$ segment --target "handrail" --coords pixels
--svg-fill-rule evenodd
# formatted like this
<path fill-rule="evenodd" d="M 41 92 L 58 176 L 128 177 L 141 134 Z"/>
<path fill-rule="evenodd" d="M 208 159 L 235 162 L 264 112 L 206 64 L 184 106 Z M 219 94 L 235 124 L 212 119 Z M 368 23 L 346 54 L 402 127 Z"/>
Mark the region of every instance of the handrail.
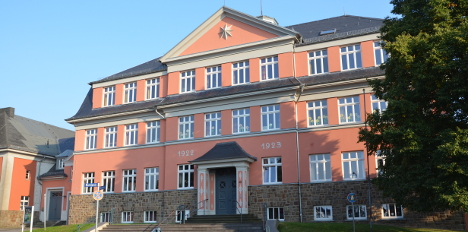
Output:
<path fill-rule="evenodd" d="M 192 215 L 192 212 L 199 209 L 197 208 L 199 207 L 195 208 L 195 205 L 179 205 L 176 210 L 174 210 L 170 213 L 168 217 L 167 217 L 162 221 L 155 226 L 151 228 L 150 229 L 151 225 L 146 228 L 151 230 L 157 228 L 163 229 L 160 227 L 165 225 L 164 224 L 165 222 L 166 226 L 169 221 L 170 218 L 171 220 L 173 215 L 174 216 L 174 220 L 178 215 L 182 213 L 182 220 L 181 224 L 185 224 L 185 220 L 186 220 L 185 216 L 185 212 L 188 208 L 189 210 L 189 215 Z M 205 210 L 206 202 L 209 200 L 207 199 L 200 201 L 197 204 L 198 207 L 201 203 L 203 203 L 203 207 Z M 179 210 L 179 213 L 175 213 L 175 212 Z M 204 209 L 204 213 L 205 215 L 205 211 Z M 143 230 L 146 231 L 146 230 L 147 229 Z"/>
<path fill-rule="evenodd" d="M 82 224 L 77 225 L 77 231 L 79 232 L 81 231 L 81 227 L 82 227 L 87 224 L 90 224 L 91 222 L 96 220 L 97 219 L 93 218 L 91 219 L 86 222 Z M 109 224 L 112 224 L 113 222 L 113 216 L 115 208 L 111 208 L 111 210 L 106 212 L 101 212 L 101 214 L 104 213 L 110 212 Z"/>
<path fill-rule="evenodd" d="M 267 228 L 266 224 L 267 218 L 267 203 L 264 203 L 262 204 L 263 208 L 263 229 L 265 232 Z"/>
<path fill-rule="evenodd" d="M 97 219 L 94 218 L 92 218 L 86 222 L 82 224 L 77 225 L 77 232 L 80 232 L 81 231 L 81 227 L 82 227 L 87 224 L 89 224 Z"/>
<path fill-rule="evenodd" d="M 241 223 L 243 223 L 242 212 L 242 207 L 241 207 L 239 202 L 235 200 L 231 200 L 231 201 L 235 201 L 237 204 L 236 209 L 239 213 L 239 208 L 240 210 Z"/>

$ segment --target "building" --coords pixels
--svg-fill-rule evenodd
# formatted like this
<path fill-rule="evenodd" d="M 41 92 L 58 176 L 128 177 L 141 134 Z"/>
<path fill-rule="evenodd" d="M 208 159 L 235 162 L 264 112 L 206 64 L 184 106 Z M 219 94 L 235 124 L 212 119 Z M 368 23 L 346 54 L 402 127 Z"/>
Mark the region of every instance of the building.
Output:
<path fill-rule="evenodd" d="M 367 154 L 364 144 L 357 142 L 359 128 L 364 127 L 365 115 L 375 110 L 385 110 L 386 103 L 374 98 L 367 83 L 367 79 L 384 78 L 384 73 L 378 66 L 388 57 L 380 47 L 379 32 L 383 19 L 347 15 L 285 27 L 279 25 L 275 19 L 267 16 L 254 17 L 223 6 L 178 44 L 161 57 L 89 84 L 91 88 L 78 112 L 66 121 L 75 125 L 76 130 L 75 151 L 72 158 L 73 166 L 69 223 L 82 223 L 93 217 L 95 208 L 91 194 L 95 189 L 84 187 L 84 183 L 99 183 L 104 186 L 105 197 L 100 204 L 101 220 L 106 221 L 111 216 L 116 223 L 137 223 L 176 219 L 171 217 L 179 205 L 189 205 L 198 214 L 253 214 L 259 217 L 289 221 L 350 221 L 354 215 L 356 219 L 412 226 L 463 228 L 465 223 L 461 212 L 447 212 L 423 215 L 410 212 L 386 198 L 374 188 L 370 190 L 366 179 L 378 175 L 377 166 L 384 163 L 382 157 Z M 351 192 L 357 195 L 354 212 L 345 197 Z"/>
<path fill-rule="evenodd" d="M 43 220 L 43 216 L 41 206 L 43 203 L 43 194 L 47 194 L 45 198 L 51 200 L 56 204 L 64 207 L 55 207 L 50 211 L 51 215 L 62 215 L 66 208 L 67 200 L 61 196 L 64 190 L 64 182 L 55 188 L 51 188 L 48 183 L 41 178 L 36 178 L 56 168 L 57 157 L 63 154 L 71 154 L 74 146 L 74 132 L 30 119 L 16 115 L 14 108 L 9 107 L 0 109 L 0 219 L 0 227 L 19 227 L 22 222 L 22 210 L 24 206 L 35 206 L 35 212 L 36 220 Z M 66 213 L 62 217 L 54 218 L 57 220 L 66 220 Z M 54 196 L 60 193 L 60 197 L 53 197 L 51 193 L 55 193 Z M 42 193 L 43 188 L 48 190 Z"/>

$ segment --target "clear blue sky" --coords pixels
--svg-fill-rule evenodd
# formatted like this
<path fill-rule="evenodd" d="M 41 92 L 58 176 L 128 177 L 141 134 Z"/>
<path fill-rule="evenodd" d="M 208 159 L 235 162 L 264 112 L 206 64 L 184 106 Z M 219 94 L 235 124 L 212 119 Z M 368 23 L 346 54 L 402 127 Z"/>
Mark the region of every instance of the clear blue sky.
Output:
<path fill-rule="evenodd" d="M 73 116 L 79 108 L 90 87 L 88 83 L 111 75 L 163 55 L 221 7 L 225 3 L 228 7 L 255 16 L 260 15 L 260 0 L 174 0 L 170 1 L 152 0 L 129 1 L 125 0 L 88 0 L 72 1 L 54 0 L 32 1 L 1 0 L 0 5 L 0 108 L 11 107 L 16 108 L 16 114 L 61 127 L 73 130 L 74 126 L 67 123 L 63 119 Z M 281 26 L 286 26 L 339 16 L 344 14 L 380 18 L 391 15 L 392 6 L 388 0 L 329 0 L 325 1 L 307 0 L 286 1 L 282 0 L 263 0 L 263 14 L 276 18 Z"/>

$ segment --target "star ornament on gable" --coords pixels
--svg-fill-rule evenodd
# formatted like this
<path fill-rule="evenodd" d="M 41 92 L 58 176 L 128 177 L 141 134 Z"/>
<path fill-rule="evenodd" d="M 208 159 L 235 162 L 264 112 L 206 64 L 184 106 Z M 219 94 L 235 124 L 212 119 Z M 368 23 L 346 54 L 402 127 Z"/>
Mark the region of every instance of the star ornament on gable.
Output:
<path fill-rule="evenodd" d="M 221 27 L 221 33 L 220 31 L 221 38 L 225 38 L 227 41 L 228 36 L 229 36 L 233 37 L 232 36 L 231 32 L 234 30 L 231 29 L 232 25 L 231 26 L 227 26 L 227 25 L 226 23 L 224 27 L 225 28 Z"/>

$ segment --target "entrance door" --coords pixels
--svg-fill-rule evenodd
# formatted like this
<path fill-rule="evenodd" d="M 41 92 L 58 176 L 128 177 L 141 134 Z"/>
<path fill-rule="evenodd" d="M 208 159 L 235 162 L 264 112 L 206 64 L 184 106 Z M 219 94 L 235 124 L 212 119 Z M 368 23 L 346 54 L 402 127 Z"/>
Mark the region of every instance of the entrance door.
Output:
<path fill-rule="evenodd" d="M 235 168 L 223 168 L 216 170 L 216 214 L 218 215 L 235 214 L 236 212 L 236 170 Z"/>
<path fill-rule="evenodd" d="M 55 221 L 61 220 L 62 197 L 62 191 L 51 191 L 50 193 L 49 204 L 49 208 L 47 209 L 49 213 L 48 214 L 48 220 Z"/>

